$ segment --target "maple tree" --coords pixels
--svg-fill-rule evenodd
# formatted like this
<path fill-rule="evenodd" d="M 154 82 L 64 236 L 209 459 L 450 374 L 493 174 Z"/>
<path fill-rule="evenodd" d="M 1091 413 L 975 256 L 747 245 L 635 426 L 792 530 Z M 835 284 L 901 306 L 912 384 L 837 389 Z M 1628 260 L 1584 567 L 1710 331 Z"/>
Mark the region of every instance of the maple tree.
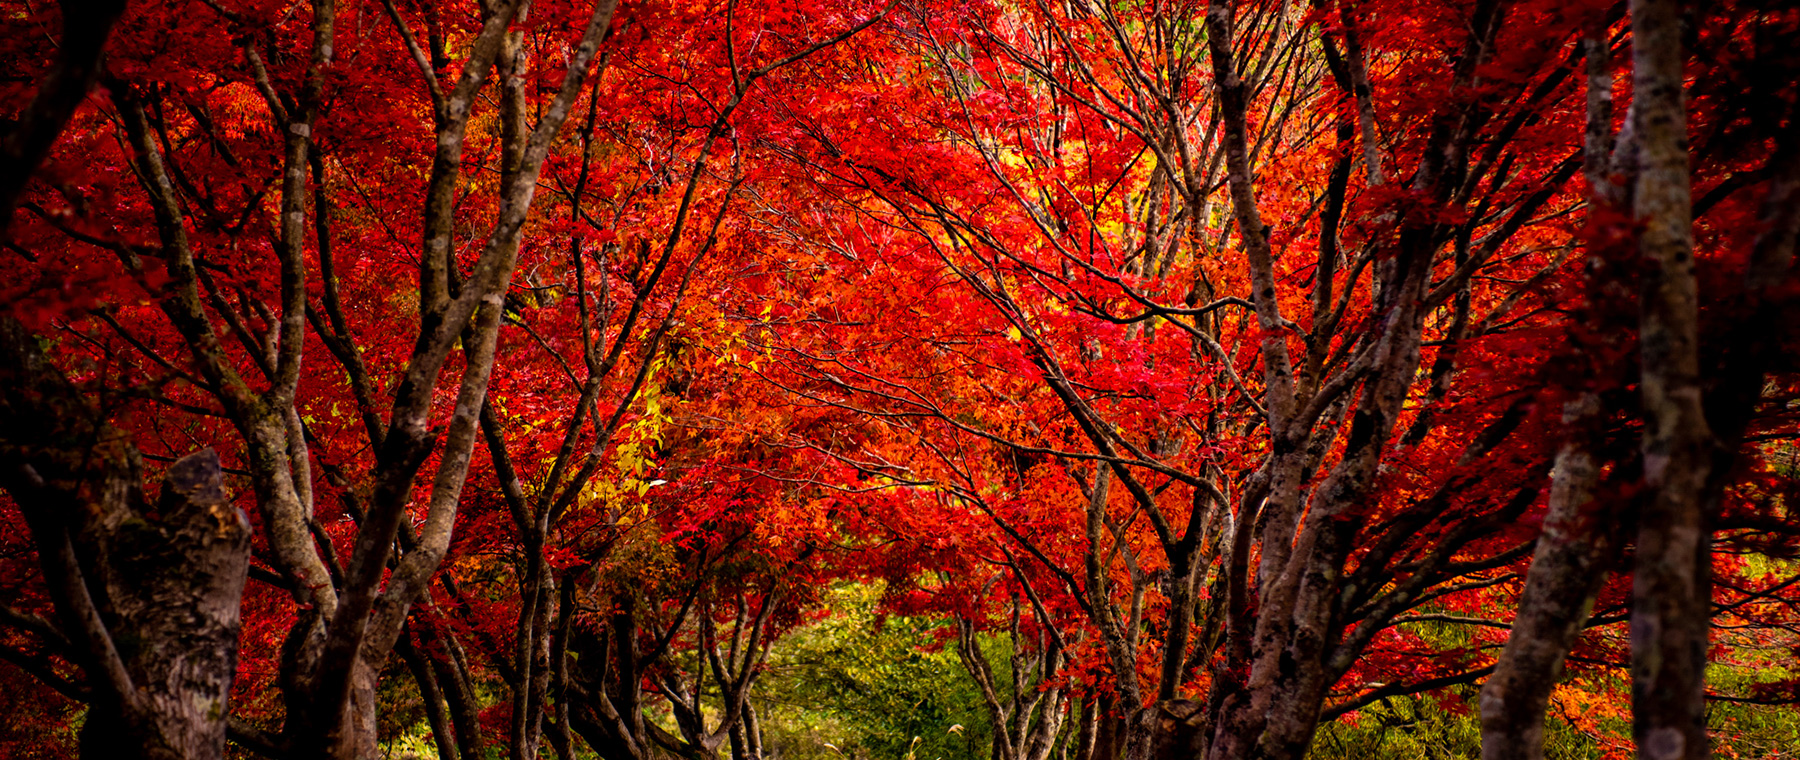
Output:
<path fill-rule="evenodd" d="M 1627 745 L 1647 757 L 1708 757 L 1708 704 L 1793 704 L 1800 681 L 1708 675 L 1794 650 L 1795 240 L 1800 224 L 1794 9 L 1756 0 L 1690 9 L 1667 0 L 848 3 L 250 0 L 8 4 L 6 50 L 25 73 L 6 82 L 0 177 L 8 276 L 0 286 L 0 520 L 0 654 L 23 676 L 84 706 L 79 753 L 92 757 L 374 757 L 400 692 L 440 757 L 771 757 L 759 687 L 783 639 L 832 615 L 832 585 L 879 584 L 883 613 L 940 619 L 998 760 L 1302 757 L 1322 725 L 1415 694 L 1477 713 L 1484 757 L 1543 757 L 1549 707 L 1578 697 L 1634 722 Z M 48 738 L 69 714 L 33 714 Z"/>

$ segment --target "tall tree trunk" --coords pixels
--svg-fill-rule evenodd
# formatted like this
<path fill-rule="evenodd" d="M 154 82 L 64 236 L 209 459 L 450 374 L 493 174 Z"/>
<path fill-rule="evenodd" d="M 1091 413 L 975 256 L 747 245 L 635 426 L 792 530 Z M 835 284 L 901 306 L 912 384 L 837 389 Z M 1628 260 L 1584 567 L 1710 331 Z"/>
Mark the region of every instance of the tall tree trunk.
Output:
<path fill-rule="evenodd" d="M 1709 757 L 1705 723 L 1704 676 L 1709 625 L 1710 577 L 1709 541 L 1702 504 L 1714 443 L 1704 412 L 1699 372 L 1697 286 L 1694 269 L 1680 5 L 1672 0 L 1635 0 L 1629 5 L 1633 30 L 1635 119 L 1640 161 L 1632 211 L 1642 230 L 1638 243 L 1644 274 L 1641 309 L 1642 390 L 1646 419 L 1643 447 L 1648 495 L 1638 532 L 1631 621 L 1634 733 L 1641 757 L 1651 760 L 1687 760 Z"/>
<path fill-rule="evenodd" d="M 456 736 L 439 681 L 430 664 L 412 643 L 410 630 L 401 637 L 396 646 L 396 652 L 401 655 L 419 690 L 434 743 L 438 751 L 439 760 L 460 760 L 462 754 L 457 745 Z"/>

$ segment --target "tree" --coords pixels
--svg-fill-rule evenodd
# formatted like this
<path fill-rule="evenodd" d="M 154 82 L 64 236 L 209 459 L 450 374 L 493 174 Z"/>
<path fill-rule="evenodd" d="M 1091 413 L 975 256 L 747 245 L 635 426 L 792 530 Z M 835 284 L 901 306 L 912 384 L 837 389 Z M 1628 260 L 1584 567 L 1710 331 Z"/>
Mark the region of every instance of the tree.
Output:
<path fill-rule="evenodd" d="M 1036 6 L 919 31 L 944 108 L 900 123 L 921 143 L 897 163 L 893 151 L 818 127 L 811 154 L 831 194 L 846 198 L 878 228 L 846 243 L 848 261 L 929 251 L 936 267 L 892 269 L 919 291 L 955 282 L 968 295 L 917 300 L 899 307 L 953 322 L 934 332 L 890 331 L 860 347 L 835 335 L 824 352 L 814 336 L 790 352 L 798 379 L 779 379 L 813 402 L 851 405 L 905 430 L 926 461 L 847 451 L 857 468 L 953 489 L 957 499 L 982 507 L 1079 602 L 1104 645 L 1131 758 L 1148 752 L 1158 709 L 1195 721 L 1191 751 L 1301 753 L 1333 687 L 1408 609 L 1486 584 L 1529 550 L 1528 538 L 1502 529 L 1537 500 L 1544 471 L 1527 468 L 1478 490 L 1474 473 L 1548 453 L 1513 435 L 1537 426 L 1528 394 L 1478 401 L 1449 391 L 1462 361 L 1512 355 L 1481 379 L 1531 383 L 1514 330 L 1533 325 L 1528 292 L 1475 289 L 1476 273 L 1506 267 L 1535 283 L 1567 263 L 1567 256 L 1520 257 L 1567 200 L 1560 191 L 1578 163 L 1557 153 L 1525 159 L 1506 150 L 1513 139 L 1544 141 L 1566 127 L 1535 110 L 1566 96 L 1567 64 L 1540 47 L 1511 57 L 1505 87 L 1525 105 L 1495 113 L 1505 96 L 1469 96 L 1501 21 L 1478 14 L 1458 67 L 1433 99 L 1409 100 L 1391 117 L 1426 126 L 1426 135 L 1392 148 L 1417 165 L 1411 190 L 1388 192 L 1377 167 L 1350 194 L 1355 110 L 1317 113 L 1331 91 L 1310 84 L 1330 76 L 1344 103 L 1356 103 L 1356 70 L 1333 46 L 1323 61 L 1294 53 L 1310 26 L 1272 10 L 1257 17 L 1249 46 L 1235 45 L 1228 8 L 1214 8 L 1202 38 L 1198 19 L 1171 8 L 1128 17 Z M 1335 173 L 1312 184 L 1280 245 L 1312 240 L 1321 254 L 1301 270 L 1290 252 L 1279 269 L 1251 184 L 1250 92 L 1233 74 L 1247 59 L 1261 81 L 1292 83 L 1256 106 L 1270 115 L 1256 145 L 1269 173 L 1316 159 L 1321 127 L 1340 134 Z M 1046 536 L 1080 534 L 1079 522 L 1038 531 L 1018 527 L 1042 516 L 1001 503 L 1018 495 L 970 441 L 983 439 L 1019 455 L 1055 457 L 1079 493 L 1047 497 L 1086 504 L 1086 540 L 1072 564 Z M 1225 268 L 1229 230 L 1208 208 L 1220 180 L 1229 186 L 1249 278 Z M 1210 45 L 1218 116 L 1209 126 L 1188 103 L 1202 42 Z M 1441 463 L 1452 475 L 1404 484 L 1379 465 L 1398 450 Z M 1145 610 L 1178 609 L 1148 628 L 1160 634 L 1154 693 L 1139 684 Z M 1340 263 L 1340 225 L 1352 200 L 1368 204 L 1358 257 Z M 832 303 L 829 323 L 875 326 L 887 298 L 860 313 Z M 1474 665 L 1420 680 L 1427 689 L 1486 674 Z M 1415 381 L 1428 328 L 1439 347 L 1430 372 Z M 1128 535 L 1140 514 L 1147 519 L 1152 559 Z M 1310 330 L 1281 316 L 1293 307 L 1312 309 Z M 1222 318 L 1235 308 L 1255 314 L 1257 328 Z M 1181 146 L 1218 140 L 1215 160 Z M 1428 407 L 1403 411 L 1401 400 L 1422 391 Z M 862 284 L 846 273 L 841 291 L 889 290 Z M 1153 61 L 1156 77 L 1133 76 L 1134 61 Z M 1199 686 L 1204 708 L 1176 703 Z M 1394 693 L 1385 686 L 1346 702 Z"/>
<path fill-rule="evenodd" d="M 1793 509 L 1795 142 L 1793 12 L 1753 0 L 1682 12 L 1666 2 L 1495 0 L 1076 4 L 1027 1 L 796 6 L 743 2 L 267 4 L 218 0 L 91 8 L 72 2 L 8 14 L 4 47 L 34 79 L 0 83 L 9 122 L 0 149 L 8 279 L 0 287 L 2 521 L 26 534 L 0 538 L 0 657 L 86 708 L 86 755 L 222 756 L 228 739 L 267 757 L 373 757 L 396 731 L 449 757 L 767 758 L 774 705 L 757 691 L 788 633 L 830 612 L 832 584 L 881 581 L 883 613 L 936 615 L 986 724 L 959 737 L 1005 760 L 1303 757 L 1323 723 L 1421 694 L 1454 715 L 1477 683 L 1489 757 L 1540 757 L 1547 709 L 1588 698 L 1591 723 L 1631 714 L 1642 753 L 1704 756 L 1707 705 L 1783 704 L 1795 685 L 1738 671 L 1791 646 Z"/>
<path fill-rule="evenodd" d="M 151 398 L 225 422 L 242 448 L 230 461 L 246 466 L 267 547 L 264 557 L 301 611 L 285 645 L 283 687 L 288 707 L 282 736 L 254 741 L 345 757 L 373 755 L 373 678 L 447 546 L 494 357 L 494 340 L 538 174 L 611 23 L 613 4 L 600 4 L 578 22 L 560 89 L 544 101 L 536 128 L 524 129 L 526 90 L 503 61 L 501 109 L 507 158 L 496 219 L 469 271 L 452 258 L 453 197 L 475 96 L 487 79 L 519 4 L 484 7 L 469 56 L 448 90 L 397 10 L 389 11 L 427 86 L 432 168 L 419 229 L 417 342 L 387 374 L 373 375 L 349 327 L 338 293 L 324 161 L 314 148 L 332 124 L 327 105 L 338 18 L 336 5 L 324 1 L 308 8 L 310 38 L 286 39 L 265 9 L 200 8 L 147 25 L 111 60 L 116 72 L 135 57 L 146 77 L 107 76 L 108 114 L 95 124 L 126 147 L 106 154 L 136 178 L 119 205 L 82 219 L 28 204 L 41 224 L 17 237 L 23 250 L 54 250 L 56 264 L 94 267 L 109 253 L 118 272 L 143 287 L 161 320 L 134 306 L 126 320 L 101 319 L 144 360 L 184 386 L 175 399 Z M 324 469 L 359 522 L 352 552 L 342 561 L 314 514 L 315 472 L 306 412 L 318 398 L 301 395 L 308 320 L 343 370 L 368 431 L 361 467 L 326 460 Z M 239 29 L 265 29 L 185 57 L 157 47 L 158 38 L 177 32 L 215 40 L 218 20 Z M 423 529 L 415 536 L 408 513 L 418 472 L 434 454 L 438 461 Z M 434 409 L 440 372 L 460 344 L 463 365 L 456 403 L 447 415 Z M 269 122 L 271 129 L 214 113 L 220 99 Z M 389 414 L 376 409 L 374 376 L 395 396 Z M 241 53 L 246 65 L 217 68 L 204 54 Z M 404 522 L 409 541 L 391 576 L 387 569 Z M 220 166 L 237 187 L 220 187 L 202 173 Z M 447 61 L 441 37 L 434 36 L 436 62 Z M 98 188 L 64 187 L 71 200 Z M 325 294 L 316 304 L 308 293 L 314 282 Z M 405 123 L 405 109 L 381 109 Z M 306 224 L 310 198 L 315 225 Z"/>
<path fill-rule="evenodd" d="M 1724 504 L 1728 482 L 1740 481 L 1757 453 L 1744 434 L 1757 406 L 1783 395 L 1767 385 L 1772 347 L 1792 336 L 1779 334 L 1750 338 L 1703 334 L 1702 308 L 1773 316 L 1791 307 L 1769 289 L 1779 277 L 1792 277 L 1792 133 L 1776 125 L 1793 118 L 1792 104 L 1778 99 L 1741 123 L 1735 98 L 1765 95 L 1758 79 L 1791 71 L 1792 59 L 1766 45 L 1792 19 L 1721 14 L 1695 30 L 1701 59 L 1716 67 L 1696 81 L 1735 81 L 1749 85 L 1727 95 L 1705 86 L 1700 92 L 1719 97 L 1718 108 L 1691 108 L 1682 82 L 1688 61 L 1681 20 L 1673 8 L 1647 3 L 1631 5 L 1633 96 L 1617 146 L 1613 148 L 1611 52 L 1604 40 L 1609 21 L 1588 33 L 1589 120 L 1586 164 L 1595 204 L 1594 310 L 1616 319 L 1624 309 L 1606 304 L 1608 289 L 1642 288 L 1623 305 L 1637 312 L 1636 338 L 1641 346 L 1641 412 L 1622 403 L 1620 394 L 1585 391 L 1568 406 L 1567 420 L 1575 431 L 1559 458 L 1552 512 L 1559 515 L 1538 553 L 1499 679 L 1491 680 L 1483 697 L 1489 735 L 1483 751 L 1494 757 L 1540 757 L 1543 698 L 1583 621 L 1608 564 L 1629 538 L 1634 538 L 1632 630 L 1634 739 L 1646 757 L 1707 757 L 1705 672 L 1713 615 L 1735 607 L 1717 600 L 1713 584 L 1742 587 L 1711 555 L 1715 531 L 1736 521 Z M 1748 185 L 1763 193 L 1751 238 L 1697 245 L 1693 224 Z M 1717 183 L 1696 200 L 1690 192 L 1691 179 L 1708 176 L 1704 164 L 1744 141 L 1761 139 L 1775 147 L 1748 160 L 1762 162 L 1754 181 Z M 1642 417 L 1641 452 L 1601 452 L 1596 432 L 1603 419 Z M 1630 219 L 1638 226 L 1625 235 L 1606 232 L 1610 214 Z M 1721 47 L 1747 47 L 1745 57 L 1727 62 L 1710 54 Z M 1635 500 L 1605 493 L 1641 481 L 1644 491 Z M 1607 518 L 1623 513 L 1637 518 L 1636 536 Z M 1689 153 L 1690 123 L 1702 124 L 1703 141 Z M 1719 285 L 1703 290 L 1699 270 L 1713 268 Z M 1611 485 L 1595 494 L 1603 470 L 1611 465 Z M 1781 524 L 1777 508 L 1759 522 L 1767 528 Z M 1634 378 L 1614 377 L 1601 386 L 1623 388 Z M 1635 242 L 1636 265 L 1618 259 Z M 1726 207 L 1719 216 L 1746 213 Z"/>
<path fill-rule="evenodd" d="M 80 744 L 83 757 L 179 758 L 221 756 L 226 730 L 224 705 L 235 672 L 240 599 L 249 560 L 249 525 L 224 489 L 218 455 L 209 448 L 175 461 L 165 472 L 160 497 L 152 503 L 143 492 L 140 455 L 41 353 L 31 333 L 10 317 L 0 322 L 7 392 L 0 400 L 0 423 L 11 432 L 0 447 L 6 466 L 5 485 L 24 511 L 59 618 L 57 624 L 9 609 L 9 615 L 69 655 L 88 674 L 86 700 L 91 704 Z M 51 681 L 74 693 L 73 686 L 52 676 Z"/>

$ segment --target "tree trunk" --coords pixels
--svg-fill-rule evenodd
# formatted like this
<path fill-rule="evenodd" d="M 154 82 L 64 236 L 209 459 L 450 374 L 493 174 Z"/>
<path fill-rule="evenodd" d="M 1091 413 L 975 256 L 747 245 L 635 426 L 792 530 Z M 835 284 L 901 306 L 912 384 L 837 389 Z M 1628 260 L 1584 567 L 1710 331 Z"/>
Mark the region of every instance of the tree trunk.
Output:
<path fill-rule="evenodd" d="M 1600 475 L 1596 454 L 1601 401 L 1590 391 L 1565 406 L 1564 419 L 1573 436 L 1557 453 L 1548 510 L 1527 576 L 1513 628 L 1494 671 L 1482 688 L 1480 700 L 1483 760 L 1542 760 L 1545 710 L 1567 655 L 1583 628 L 1617 549 L 1607 516 L 1590 503 Z"/>
<path fill-rule="evenodd" d="M 1620 544 L 1612 524 L 1614 515 L 1592 501 L 1601 476 L 1602 427 L 1607 408 L 1594 385 L 1599 380 L 1597 368 L 1591 368 L 1576 379 L 1587 385 L 1563 406 L 1563 423 L 1567 437 L 1554 460 L 1548 509 L 1507 645 L 1480 694 L 1483 760 L 1539 760 L 1543 757 L 1544 713 L 1568 652 L 1577 640 Z M 1584 173 L 1594 207 L 1617 208 L 1623 194 L 1610 175 L 1627 167 L 1612 165 L 1613 68 L 1607 16 L 1594 22 L 1583 41 L 1587 80 L 1587 115 L 1584 148 Z M 1606 258 L 1601 251 L 1589 251 L 1591 271 L 1598 271 Z M 1599 309 L 1603 295 L 1598 288 L 1590 294 L 1589 310 Z"/>
<path fill-rule="evenodd" d="M 107 539 L 108 593 L 113 605 L 113 637 L 137 690 L 138 716 L 124 716 L 104 710 L 91 713 L 82 735 L 82 756 L 116 758 L 155 756 L 135 730 L 109 721 L 151 722 L 176 756 L 186 758 L 223 758 L 228 695 L 234 677 L 242 591 L 248 571 L 249 524 L 225 491 L 218 455 L 208 448 L 177 461 L 166 475 L 156 517 L 127 518 Z"/>
<path fill-rule="evenodd" d="M 38 86 L 30 104 L 0 140 L 0 237 L 4 237 L 20 196 L 79 106 L 83 103 L 101 69 L 103 49 L 112 27 L 125 9 L 124 0 L 60 0 L 62 36 L 58 41 L 58 60 Z"/>
<path fill-rule="evenodd" d="M 242 590 L 247 574 L 250 544 L 249 523 L 224 489 L 218 454 L 209 448 L 177 460 L 166 472 L 160 500 L 152 507 L 144 499 L 138 453 L 96 413 L 39 350 L 36 337 L 11 318 L 0 318 L 0 480 L 27 518 L 73 660 L 82 666 L 90 689 L 90 710 L 82 735 L 83 758 L 224 758 L 228 694 L 234 676 Z"/>
<path fill-rule="evenodd" d="M 379 760 L 383 757 L 378 744 L 377 669 L 360 657 L 356 661 L 352 675 L 350 699 L 345 708 L 346 714 L 333 745 L 333 760 Z"/>
<path fill-rule="evenodd" d="M 1141 708 L 1134 705 L 1121 705 L 1122 717 L 1116 721 L 1118 734 L 1120 760 L 1151 760 L 1154 756 L 1158 711 L 1156 707 Z"/>
<path fill-rule="evenodd" d="M 439 681 L 430 664 L 412 643 L 410 630 L 398 640 L 396 651 L 402 657 L 417 685 L 440 760 L 460 760 L 461 754 L 456 741 L 456 736 Z"/>
<path fill-rule="evenodd" d="M 1206 704 L 1187 700 L 1166 700 L 1151 708 L 1155 722 L 1150 757 L 1154 760 L 1188 760 L 1204 756 L 1208 725 Z"/>
<path fill-rule="evenodd" d="M 1714 442 L 1703 411 L 1699 371 L 1697 287 L 1694 271 L 1680 6 L 1672 0 L 1633 0 L 1630 9 L 1633 30 L 1635 119 L 1640 165 L 1632 210 L 1642 229 L 1638 244 L 1645 277 L 1641 307 L 1642 392 L 1646 418 L 1643 447 L 1648 494 L 1638 532 L 1631 621 L 1634 735 L 1641 756 L 1650 760 L 1694 760 L 1710 756 L 1705 725 L 1704 673 L 1709 630 L 1710 584 L 1709 540 L 1702 505 Z"/>
<path fill-rule="evenodd" d="M 1098 702 L 1095 697 L 1090 696 L 1080 700 L 1077 731 L 1075 742 L 1075 760 L 1098 760 L 1095 749 L 1098 728 L 1097 711 Z"/>

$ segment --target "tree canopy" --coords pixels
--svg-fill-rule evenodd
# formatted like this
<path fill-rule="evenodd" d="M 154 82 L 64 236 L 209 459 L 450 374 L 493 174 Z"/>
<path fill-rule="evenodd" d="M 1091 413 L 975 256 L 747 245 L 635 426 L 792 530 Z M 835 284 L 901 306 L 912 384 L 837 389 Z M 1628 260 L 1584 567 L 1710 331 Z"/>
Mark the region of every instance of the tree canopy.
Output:
<path fill-rule="evenodd" d="M 1276 760 L 1380 754 L 1690 758 L 1792 751 L 1800 725 L 1800 270 L 1800 9 L 1773 0 L 1161 0 L 1081 1 L 429 0 L 5 0 L 0 87 L 0 661 L 1 752 L 22 757 L 368 759 L 411 751 L 443 758 L 1030 760 Z"/>

